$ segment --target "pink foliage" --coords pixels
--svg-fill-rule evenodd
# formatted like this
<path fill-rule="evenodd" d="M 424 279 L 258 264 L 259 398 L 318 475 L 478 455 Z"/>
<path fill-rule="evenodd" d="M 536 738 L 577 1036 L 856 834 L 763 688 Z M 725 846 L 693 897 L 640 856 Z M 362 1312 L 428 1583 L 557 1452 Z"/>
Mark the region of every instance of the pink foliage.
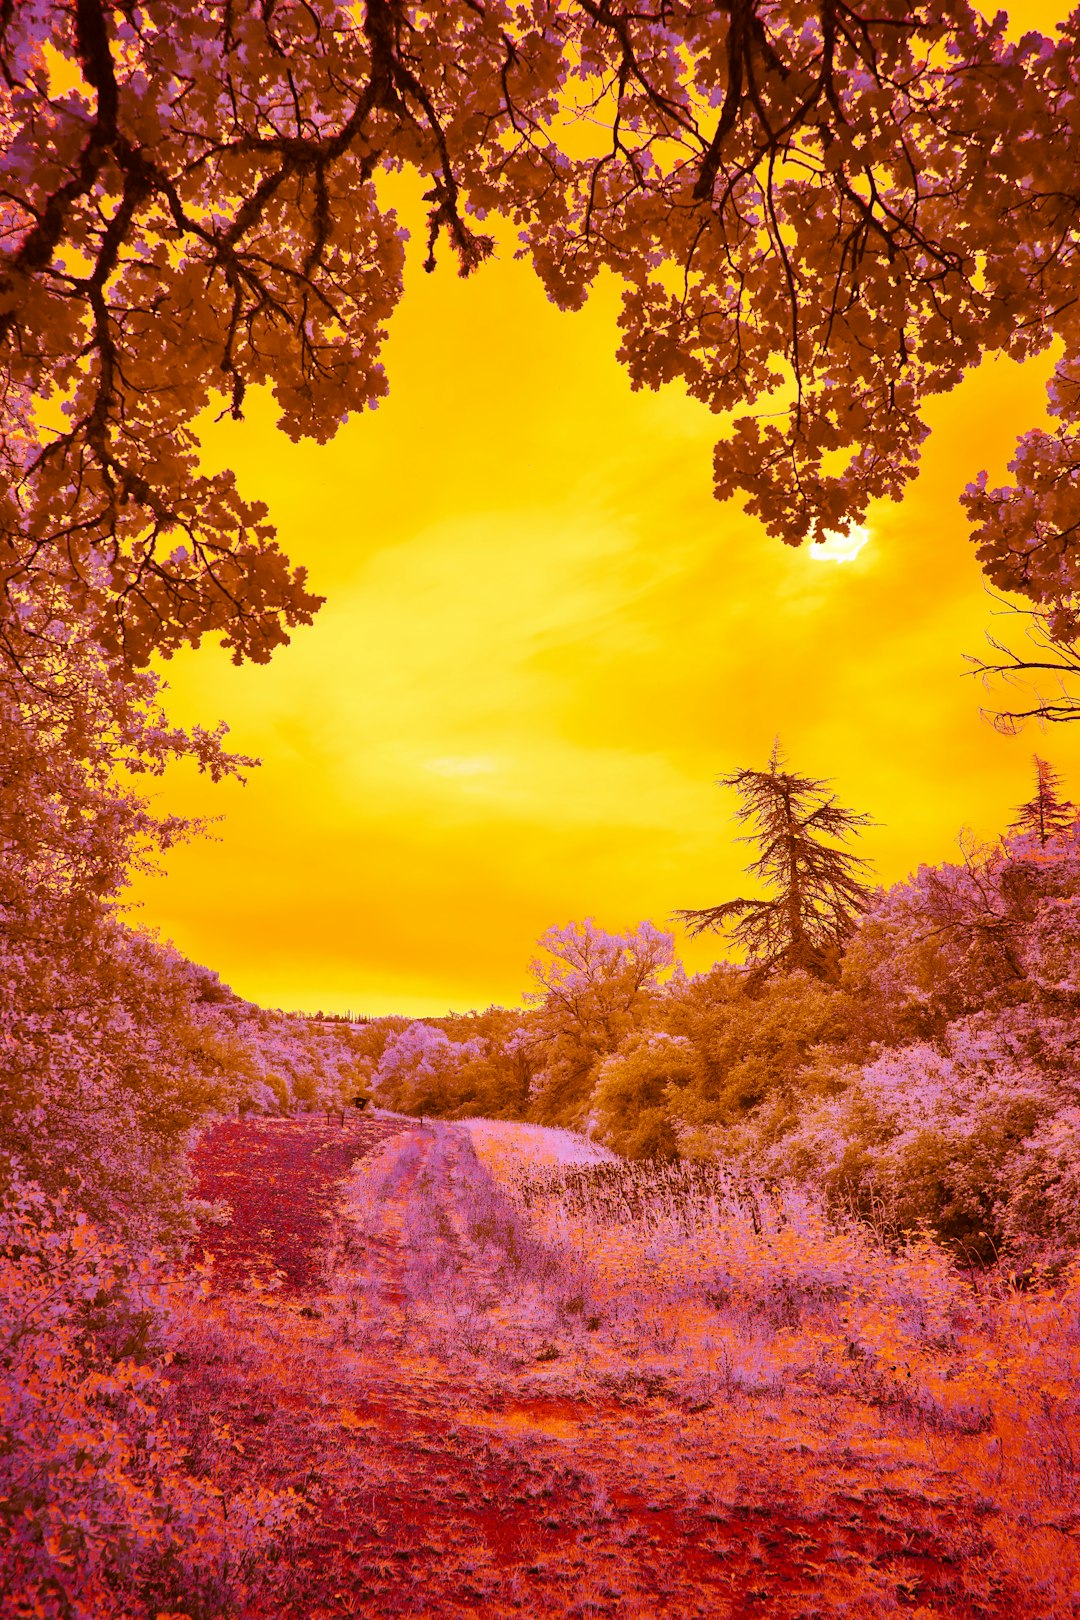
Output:
<path fill-rule="evenodd" d="M 85 1219 L 28 1187 L 14 1187 L 0 1206 L 0 1526 L 0 1589 L 5 1595 L 5 1615 L 54 1620 L 200 1605 L 216 1608 L 236 1595 L 268 1535 L 288 1522 L 291 1504 L 262 1493 L 233 1504 L 227 1521 L 219 1491 L 188 1476 L 180 1448 L 160 1419 L 162 1338 L 184 1301 L 158 1257 L 104 1241 Z"/>
<path fill-rule="evenodd" d="M 632 1007 L 643 990 L 656 982 L 661 972 L 675 965 L 674 937 L 646 920 L 624 934 L 609 933 L 587 918 L 582 922 L 548 929 L 538 942 L 547 954 L 530 962 L 530 972 L 537 985 L 529 999 L 563 1007 L 569 1016 L 583 1023 L 590 1018 L 606 1019 Z"/>

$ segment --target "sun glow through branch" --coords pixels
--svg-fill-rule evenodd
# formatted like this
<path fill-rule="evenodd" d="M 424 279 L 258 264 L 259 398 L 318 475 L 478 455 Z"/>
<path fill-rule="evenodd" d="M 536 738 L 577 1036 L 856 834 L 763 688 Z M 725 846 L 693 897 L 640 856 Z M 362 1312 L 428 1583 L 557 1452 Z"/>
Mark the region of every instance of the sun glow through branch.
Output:
<path fill-rule="evenodd" d="M 812 543 L 808 552 L 814 560 L 838 563 L 846 563 L 852 561 L 860 554 L 871 538 L 871 531 L 863 526 L 853 525 L 846 536 L 834 531 L 829 531 L 825 541 Z"/>

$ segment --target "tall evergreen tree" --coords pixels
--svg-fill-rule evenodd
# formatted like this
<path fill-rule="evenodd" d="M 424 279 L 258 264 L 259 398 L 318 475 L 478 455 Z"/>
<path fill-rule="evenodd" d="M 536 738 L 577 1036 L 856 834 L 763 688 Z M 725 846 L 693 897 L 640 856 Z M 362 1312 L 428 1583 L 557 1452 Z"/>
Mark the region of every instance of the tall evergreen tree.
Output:
<path fill-rule="evenodd" d="M 866 861 L 837 845 L 871 823 L 871 817 L 841 807 L 823 782 L 788 770 L 777 739 L 766 770 L 741 769 L 720 778 L 717 784 L 734 788 L 741 798 L 737 818 L 751 829 L 739 840 L 757 845 L 759 856 L 746 868 L 776 891 L 768 898 L 735 898 L 710 907 L 675 912 L 694 935 L 707 930 L 730 930 L 732 938 L 746 949 L 750 962 L 761 971 L 802 969 L 824 979 L 836 977 L 843 944 L 868 900 L 871 888 L 863 879 Z"/>
<path fill-rule="evenodd" d="M 1009 826 L 1011 832 L 1036 836 L 1043 847 L 1053 835 L 1070 830 L 1076 821 L 1077 807 L 1061 795 L 1062 779 L 1046 761 L 1034 754 L 1033 759 L 1036 775 L 1036 788 L 1033 798 L 1017 808 L 1015 814 L 1017 819 Z"/>

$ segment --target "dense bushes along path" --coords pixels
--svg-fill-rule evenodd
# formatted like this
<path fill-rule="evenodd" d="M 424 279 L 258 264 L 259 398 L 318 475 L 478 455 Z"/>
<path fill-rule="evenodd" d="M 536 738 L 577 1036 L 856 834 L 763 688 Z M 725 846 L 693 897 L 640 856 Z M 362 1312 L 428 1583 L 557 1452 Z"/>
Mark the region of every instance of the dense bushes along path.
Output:
<path fill-rule="evenodd" d="M 1003 1566 L 985 1518 L 991 1507 L 919 1439 L 909 1460 L 886 1452 L 872 1400 L 857 1425 L 824 1403 L 731 1373 L 708 1394 L 659 1319 L 633 1336 L 543 1238 L 531 1233 L 475 1154 L 466 1128 L 350 1120 L 344 1128 L 313 1121 L 226 1123 L 203 1137 L 195 1159 L 203 1195 L 229 1200 L 233 1225 L 206 1229 L 218 1285 L 192 1324 L 174 1372 L 174 1402 L 195 1470 L 213 1475 L 227 1502 L 240 1483 L 295 1491 L 302 1505 L 290 1543 L 252 1572 L 243 1614 L 261 1617 L 400 1616 L 804 1616 L 1066 1616 L 1075 1610 Z"/>

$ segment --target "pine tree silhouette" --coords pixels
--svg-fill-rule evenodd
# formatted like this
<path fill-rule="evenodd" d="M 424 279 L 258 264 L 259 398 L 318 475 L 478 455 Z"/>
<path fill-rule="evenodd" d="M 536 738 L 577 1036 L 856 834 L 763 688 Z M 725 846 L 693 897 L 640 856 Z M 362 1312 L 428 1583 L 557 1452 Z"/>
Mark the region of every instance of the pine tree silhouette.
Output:
<path fill-rule="evenodd" d="M 873 823 L 869 816 L 842 808 L 823 782 L 788 771 L 777 739 L 765 771 L 741 769 L 718 779 L 718 785 L 735 788 L 742 801 L 736 815 L 750 829 L 739 841 L 757 844 L 760 854 L 747 868 L 777 892 L 770 898 L 735 898 L 711 907 L 675 911 L 693 935 L 709 930 L 729 930 L 733 939 L 745 948 L 751 964 L 760 972 L 801 969 L 824 979 L 836 978 L 843 945 L 871 892 L 862 875 L 868 862 L 836 844 Z"/>
<path fill-rule="evenodd" d="M 1077 807 L 1061 795 L 1062 778 L 1046 761 L 1034 754 L 1033 758 L 1036 774 L 1036 790 L 1033 798 L 1015 809 L 1016 820 L 1010 825 L 1009 831 L 1024 834 L 1034 834 L 1043 847 L 1054 834 L 1070 831 L 1077 817 Z"/>

